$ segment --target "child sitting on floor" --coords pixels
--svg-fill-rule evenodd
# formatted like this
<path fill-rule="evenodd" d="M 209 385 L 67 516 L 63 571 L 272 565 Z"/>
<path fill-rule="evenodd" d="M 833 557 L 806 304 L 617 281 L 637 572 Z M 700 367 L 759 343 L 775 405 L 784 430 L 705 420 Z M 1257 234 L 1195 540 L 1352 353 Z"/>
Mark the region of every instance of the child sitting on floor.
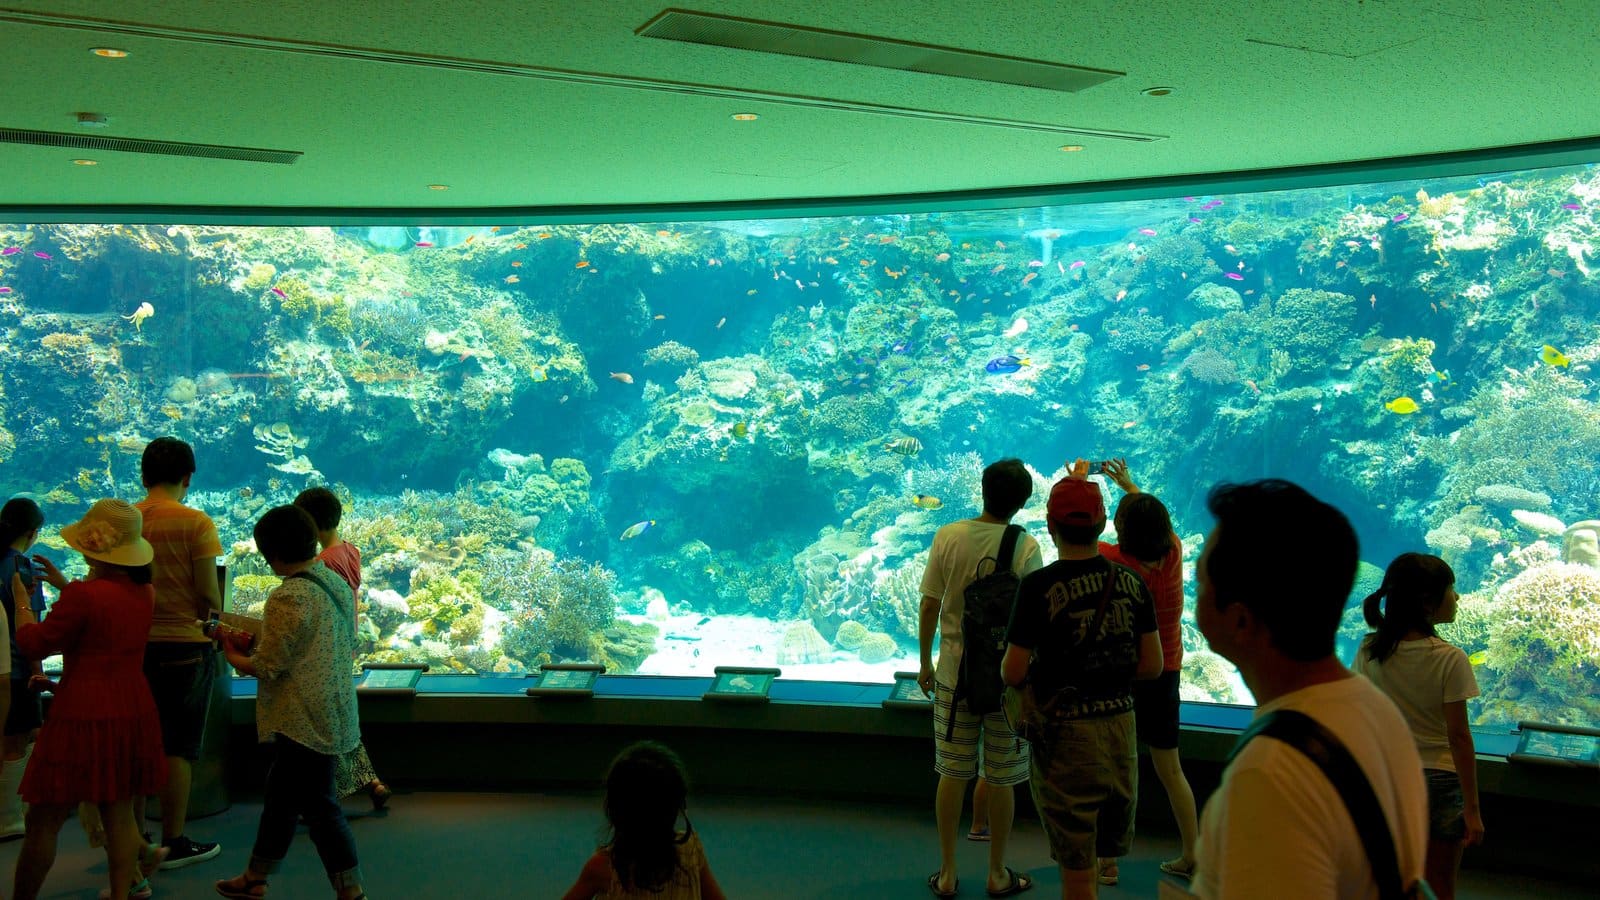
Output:
<path fill-rule="evenodd" d="M 725 896 L 712 873 L 701 843 L 686 815 L 687 780 L 681 760 L 667 747 L 647 740 L 628 747 L 614 759 L 606 776 L 605 814 L 609 823 L 609 837 L 587 861 L 576 883 L 564 894 L 564 900 L 627 900 L 632 897 L 663 900 L 724 900 Z M 683 819 L 683 831 L 677 830 L 680 815 Z"/>

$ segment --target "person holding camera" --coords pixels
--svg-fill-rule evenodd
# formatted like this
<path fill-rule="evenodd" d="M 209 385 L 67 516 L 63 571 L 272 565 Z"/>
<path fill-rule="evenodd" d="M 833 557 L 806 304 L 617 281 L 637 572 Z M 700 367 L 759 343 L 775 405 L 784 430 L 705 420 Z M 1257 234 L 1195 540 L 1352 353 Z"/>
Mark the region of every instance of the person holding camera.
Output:
<path fill-rule="evenodd" d="M 287 504 L 268 511 L 255 525 L 254 536 L 259 551 L 283 582 L 267 598 L 260 635 L 221 630 L 225 656 L 238 672 L 258 678 L 256 713 L 259 740 L 271 744 L 273 759 L 267 777 L 257 834 L 249 861 L 242 875 L 214 884 L 220 896 L 250 900 L 267 896 L 267 877 L 283 864 L 299 818 L 304 818 L 338 900 L 365 898 L 355 843 L 335 792 L 335 771 L 339 756 L 352 750 L 360 739 L 351 663 L 354 653 L 354 597 L 347 584 L 318 559 L 317 525 L 303 509 Z"/>
<path fill-rule="evenodd" d="M 1097 858 L 1113 861 L 1131 852 L 1137 780 L 1133 680 L 1155 678 L 1162 670 L 1161 646 L 1150 591 L 1136 573 L 1101 556 L 1097 544 L 1107 520 L 1099 484 L 1088 480 L 1089 464 L 1080 458 L 1052 489 L 1047 505 L 1047 527 L 1058 551 L 1059 561 L 1022 577 L 1008 630 L 1001 677 L 1014 688 L 1030 690 L 1040 713 L 1037 732 L 1032 735 L 1030 790 L 1062 878 L 1062 898 L 1094 898 L 1099 883 L 1116 884 L 1113 868 L 1096 871 Z"/>

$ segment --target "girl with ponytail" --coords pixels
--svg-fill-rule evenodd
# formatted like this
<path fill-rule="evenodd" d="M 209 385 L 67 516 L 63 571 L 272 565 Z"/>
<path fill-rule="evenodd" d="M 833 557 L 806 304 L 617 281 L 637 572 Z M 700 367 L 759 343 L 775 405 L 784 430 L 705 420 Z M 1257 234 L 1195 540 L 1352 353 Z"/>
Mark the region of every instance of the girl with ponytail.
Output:
<path fill-rule="evenodd" d="M 1363 615 L 1374 631 L 1364 639 L 1353 666 L 1392 699 L 1409 725 L 1424 766 L 1429 794 L 1430 831 L 1425 878 L 1441 900 L 1452 900 L 1463 847 L 1481 842 L 1484 831 L 1478 797 L 1474 747 L 1465 702 L 1479 693 L 1467 654 L 1437 637 L 1434 626 L 1454 621 L 1458 598 L 1453 570 L 1438 556 L 1404 552 L 1389 565 L 1380 588 L 1363 600 Z"/>

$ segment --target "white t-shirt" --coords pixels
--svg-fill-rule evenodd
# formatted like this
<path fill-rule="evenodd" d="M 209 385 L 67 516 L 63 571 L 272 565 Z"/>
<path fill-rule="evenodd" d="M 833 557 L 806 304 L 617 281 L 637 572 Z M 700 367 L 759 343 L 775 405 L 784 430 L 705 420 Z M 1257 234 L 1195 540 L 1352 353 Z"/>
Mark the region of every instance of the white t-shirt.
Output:
<path fill-rule="evenodd" d="M 1299 900 L 1356 900 L 1380 897 L 1366 853 L 1344 802 L 1317 765 L 1298 750 L 1276 739 L 1257 737 L 1227 767 L 1220 786 L 1207 803 L 1202 817 L 1194 893 L 1207 900 L 1250 900 L 1293 896 Z M 1258 709 L 1258 715 L 1281 708 L 1302 711 L 1333 733 L 1354 757 L 1369 780 L 1392 831 L 1402 879 L 1409 883 L 1423 876 L 1428 829 L 1426 788 L 1421 764 L 1412 742 L 1395 738 L 1406 725 L 1393 703 L 1364 678 L 1350 677 L 1296 691 Z"/>
<path fill-rule="evenodd" d="M 1356 672 L 1365 676 L 1394 702 L 1407 722 L 1425 768 L 1455 772 L 1456 768 L 1451 754 L 1443 709 L 1444 704 L 1470 699 L 1480 694 L 1471 665 L 1465 652 L 1436 637 L 1399 642 L 1394 653 L 1381 664 L 1369 659 L 1365 644 L 1358 652 L 1354 666 Z"/>
<path fill-rule="evenodd" d="M 936 680 L 949 686 L 956 684 L 962 647 L 962 617 L 964 610 L 964 591 L 975 578 L 977 566 L 983 558 L 997 556 L 1006 525 L 967 519 L 942 526 L 935 535 L 921 584 L 921 594 L 941 600 L 939 651 L 935 674 Z M 1043 567 L 1040 544 L 1024 529 L 1018 538 L 1013 563 L 1014 571 L 1020 576 Z"/>

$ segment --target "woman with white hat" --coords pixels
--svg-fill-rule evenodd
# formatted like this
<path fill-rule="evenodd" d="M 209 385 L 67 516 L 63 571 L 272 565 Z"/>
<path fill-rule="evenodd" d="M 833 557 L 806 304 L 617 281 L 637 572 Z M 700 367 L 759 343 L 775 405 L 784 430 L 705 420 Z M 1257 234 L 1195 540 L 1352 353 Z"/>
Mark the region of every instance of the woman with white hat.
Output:
<path fill-rule="evenodd" d="M 84 580 L 68 583 L 56 567 L 43 560 L 43 578 L 60 592 L 46 621 L 37 623 L 27 602 L 17 604 L 17 644 L 31 659 L 64 653 L 64 673 L 21 786 L 22 798 L 30 804 L 14 882 L 14 900 L 35 900 L 54 860 L 58 833 L 79 801 L 97 804 L 105 825 L 110 889 L 101 895 L 115 900 L 151 896 L 145 876 L 160 862 L 157 851 L 142 844 L 132 811 L 134 797 L 156 793 L 164 784 L 166 771 L 157 712 L 142 671 L 144 648 L 155 605 L 149 565 L 154 550 L 142 536 L 141 512 L 123 500 L 100 499 L 79 522 L 62 528 L 59 537 L 85 557 L 90 571 Z"/>

